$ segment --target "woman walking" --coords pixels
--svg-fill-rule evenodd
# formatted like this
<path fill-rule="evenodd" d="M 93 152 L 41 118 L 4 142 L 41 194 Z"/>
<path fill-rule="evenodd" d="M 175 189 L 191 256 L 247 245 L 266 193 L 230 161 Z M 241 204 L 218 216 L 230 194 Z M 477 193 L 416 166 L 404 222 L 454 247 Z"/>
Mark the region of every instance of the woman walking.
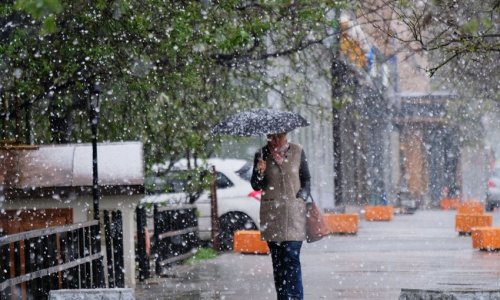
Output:
<path fill-rule="evenodd" d="M 305 223 L 306 219 L 306 201 L 309 197 L 310 189 L 310 175 L 305 154 L 301 146 L 293 143 L 288 143 L 286 133 L 268 134 L 268 143 L 255 156 L 251 183 L 254 190 L 262 190 L 260 214 L 262 239 L 268 242 L 271 253 L 275 286 L 278 300 L 304 299 L 303 290 L 300 257 L 301 246 L 306 237 Z"/>

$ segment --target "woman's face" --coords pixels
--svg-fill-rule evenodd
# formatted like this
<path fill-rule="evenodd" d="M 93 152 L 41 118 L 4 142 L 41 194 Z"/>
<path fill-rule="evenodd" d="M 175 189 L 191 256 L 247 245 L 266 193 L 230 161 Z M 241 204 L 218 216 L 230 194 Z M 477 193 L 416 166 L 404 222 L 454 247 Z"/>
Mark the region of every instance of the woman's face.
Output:
<path fill-rule="evenodd" d="M 287 141 L 286 133 L 279 133 L 277 134 L 271 134 L 267 136 L 267 138 L 268 142 L 272 149 L 273 148 L 277 148 L 285 144 Z"/>

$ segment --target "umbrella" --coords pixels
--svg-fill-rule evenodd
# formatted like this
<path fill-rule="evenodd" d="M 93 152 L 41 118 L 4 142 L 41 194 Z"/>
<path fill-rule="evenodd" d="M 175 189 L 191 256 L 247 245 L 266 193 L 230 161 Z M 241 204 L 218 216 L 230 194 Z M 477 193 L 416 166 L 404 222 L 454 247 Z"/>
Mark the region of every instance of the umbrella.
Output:
<path fill-rule="evenodd" d="M 293 112 L 274 110 L 273 109 L 257 108 L 234 114 L 213 127 L 211 133 L 214 134 L 222 134 L 242 136 L 254 136 L 288 132 L 300 127 L 304 127 L 309 125 L 308 121 L 298 114 Z"/>

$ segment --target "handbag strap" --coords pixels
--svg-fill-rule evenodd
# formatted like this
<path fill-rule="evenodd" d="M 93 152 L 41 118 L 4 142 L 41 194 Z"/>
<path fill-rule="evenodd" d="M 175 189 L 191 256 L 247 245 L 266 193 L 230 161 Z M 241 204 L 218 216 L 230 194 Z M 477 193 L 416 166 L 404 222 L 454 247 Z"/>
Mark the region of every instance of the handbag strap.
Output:
<path fill-rule="evenodd" d="M 305 201 L 307 203 L 309 203 L 315 202 L 314 198 L 313 198 L 311 193 L 309 192 L 307 197 Z M 309 202 L 308 201 L 309 198 L 312 200 Z"/>

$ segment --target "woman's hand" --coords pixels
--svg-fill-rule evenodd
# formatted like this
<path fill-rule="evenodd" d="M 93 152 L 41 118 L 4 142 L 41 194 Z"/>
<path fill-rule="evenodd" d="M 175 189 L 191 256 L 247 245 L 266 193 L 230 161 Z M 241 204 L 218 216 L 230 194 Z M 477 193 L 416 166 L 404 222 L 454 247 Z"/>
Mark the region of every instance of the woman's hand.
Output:
<path fill-rule="evenodd" d="M 263 175 L 266 169 L 266 161 L 265 161 L 261 159 L 259 159 L 257 163 L 257 170 L 259 174 Z"/>

